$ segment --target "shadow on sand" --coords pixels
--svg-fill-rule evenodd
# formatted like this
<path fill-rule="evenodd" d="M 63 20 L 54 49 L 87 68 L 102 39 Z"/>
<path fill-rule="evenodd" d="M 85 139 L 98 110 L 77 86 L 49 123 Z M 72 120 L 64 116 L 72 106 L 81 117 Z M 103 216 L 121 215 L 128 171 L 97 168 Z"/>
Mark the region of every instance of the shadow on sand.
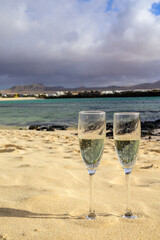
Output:
<path fill-rule="evenodd" d="M 11 217 L 28 218 L 33 218 L 50 219 L 85 219 L 86 215 L 84 214 L 78 216 L 74 216 L 66 213 L 67 214 L 54 214 L 36 213 L 24 210 L 9 208 L 0 208 L 0 217 Z M 118 215 L 103 213 L 98 213 L 97 216 L 100 217 L 108 217 L 112 216 L 119 217 Z"/>

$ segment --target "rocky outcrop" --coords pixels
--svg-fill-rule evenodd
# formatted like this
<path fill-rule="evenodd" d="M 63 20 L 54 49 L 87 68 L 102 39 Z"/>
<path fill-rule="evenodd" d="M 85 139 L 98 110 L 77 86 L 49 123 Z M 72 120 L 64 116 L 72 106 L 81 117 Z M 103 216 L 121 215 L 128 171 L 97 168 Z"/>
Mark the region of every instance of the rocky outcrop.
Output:
<path fill-rule="evenodd" d="M 60 130 L 66 130 L 68 127 L 65 125 L 55 125 L 52 124 L 48 125 L 33 125 L 29 126 L 29 130 L 45 131 L 55 131 L 55 129 Z"/>
<path fill-rule="evenodd" d="M 160 136 L 160 131 L 156 131 L 156 129 L 160 129 L 160 119 L 159 119 L 155 121 L 147 121 L 141 122 L 141 135 L 142 137 L 149 136 Z M 111 123 L 107 123 L 106 126 L 107 133 L 106 134 L 107 137 L 113 137 L 113 124 Z"/>

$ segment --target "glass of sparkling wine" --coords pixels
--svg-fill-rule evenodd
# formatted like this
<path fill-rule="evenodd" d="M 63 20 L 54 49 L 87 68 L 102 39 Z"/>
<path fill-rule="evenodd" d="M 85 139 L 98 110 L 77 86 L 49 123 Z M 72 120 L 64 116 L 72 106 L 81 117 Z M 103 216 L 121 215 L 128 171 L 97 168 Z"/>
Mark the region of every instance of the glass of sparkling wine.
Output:
<path fill-rule="evenodd" d="M 125 173 L 126 183 L 127 198 L 126 211 L 124 215 L 121 215 L 125 218 L 131 219 L 135 218 L 131 210 L 130 201 L 130 184 L 129 182 L 132 169 L 135 164 L 136 160 L 137 160 L 140 142 L 141 130 L 140 118 L 140 114 L 132 112 L 134 113 L 129 112 L 125 113 L 121 112 L 123 113 L 115 113 L 114 116 L 114 140 L 115 144 L 116 152 L 118 156 L 118 159 Z"/>
<path fill-rule="evenodd" d="M 79 111 L 78 130 L 78 135 L 81 154 L 83 160 L 88 170 L 89 175 L 90 187 L 90 205 L 89 212 L 86 218 L 89 219 L 95 219 L 96 216 L 95 211 L 93 206 L 92 191 L 92 187 L 93 177 L 100 162 L 101 158 L 103 154 L 104 144 L 106 133 L 106 114 L 105 112 L 97 111 L 81 111 L 80 113 Z"/>

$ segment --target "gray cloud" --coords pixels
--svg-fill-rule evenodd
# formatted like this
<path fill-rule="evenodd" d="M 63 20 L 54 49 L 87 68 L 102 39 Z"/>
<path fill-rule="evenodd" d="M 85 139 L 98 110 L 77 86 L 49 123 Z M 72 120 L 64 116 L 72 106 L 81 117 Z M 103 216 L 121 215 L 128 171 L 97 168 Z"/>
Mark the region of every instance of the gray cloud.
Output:
<path fill-rule="evenodd" d="M 128 84 L 134 84 L 159 80 L 160 72 L 160 46 L 159 42 L 160 36 L 160 16 L 153 15 L 150 10 L 151 6 L 154 1 L 136 0 L 137 1 L 117 0 L 113 1 L 112 10 L 106 12 L 107 0 L 101 0 L 80 1 L 70 0 L 71 1 L 63 0 L 41 0 L 37 1 L 25 0 L 6 0 L 0 2 L 0 80 L 1 88 L 5 88 L 17 84 L 26 84 L 38 82 L 48 85 L 79 86 L 105 86 L 113 84 L 123 85 Z"/>

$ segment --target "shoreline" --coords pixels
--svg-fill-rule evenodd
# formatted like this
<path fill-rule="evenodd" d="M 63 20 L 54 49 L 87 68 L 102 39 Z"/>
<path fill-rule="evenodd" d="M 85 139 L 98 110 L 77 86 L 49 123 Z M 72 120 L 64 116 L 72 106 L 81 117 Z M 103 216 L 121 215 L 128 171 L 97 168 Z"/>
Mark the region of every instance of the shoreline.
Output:
<path fill-rule="evenodd" d="M 0 130 L 4 130 L 2 129 L 7 130 L 31 130 L 29 131 L 33 130 L 37 130 L 36 128 L 34 129 L 28 129 L 32 126 L 43 126 L 45 125 L 47 129 L 47 126 L 52 126 L 51 124 L 36 124 L 34 125 L 21 126 L 15 125 L 0 125 Z M 63 125 L 57 124 L 54 125 L 54 126 L 59 126 L 59 128 L 57 128 L 55 127 L 55 130 L 65 130 L 63 131 L 70 130 L 78 130 L 78 126 L 77 125 L 71 126 L 66 125 L 62 124 Z M 67 128 L 65 129 L 58 129 L 62 127 L 64 126 Z M 45 129 L 42 130 L 41 128 L 40 131 L 45 131 Z"/>
<path fill-rule="evenodd" d="M 67 95 L 58 96 L 42 97 L 0 97 L 0 101 L 7 101 L 24 100 L 43 100 L 60 99 L 85 99 L 102 98 L 133 98 L 137 98 L 154 97 L 159 98 L 160 96 L 160 91 L 158 95 L 146 95 L 141 93 L 141 95 L 136 95 L 132 94 L 128 95 L 129 94 L 125 95 L 125 94 L 123 95 L 119 93 L 114 94 L 102 95 L 93 96 L 91 95 L 87 96 L 89 95 L 80 96 L 74 95 L 69 96 Z"/>
<path fill-rule="evenodd" d="M 62 129 L 58 127 L 59 128 L 54 128 L 54 130 L 40 129 L 29 129 L 29 126 L 4 126 L 0 125 L 0 131 L 16 131 L 20 132 L 20 131 L 28 133 L 27 132 L 39 133 L 39 134 L 44 132 L 45 133 L 51 134 L 52 133 L 58 133 L 58 132 L 63 135 L 65 135 L 72 132 L 76 137 L 78 134 L 78 127 L 67 127 L 66 129 Z M 160 141 L 160 128 L 156 129 L 151 129 L 146 132 L 146 130 L 142 130 L 141 135 L 141 140 L 149 140 Z M 113 134 L 112 130 L 106 130 L 106 139 L 110 139 L 113 140 Z"/>
<path fill-rule="evenodd" d="M 9 97 L 5 98 L 0 97 L 0 101 L 15 101 L 19 100 L 17 101 L 22 100 L 35 100 L 38 98 L 34 97 L 19 97 L 7 98 Z"/>

